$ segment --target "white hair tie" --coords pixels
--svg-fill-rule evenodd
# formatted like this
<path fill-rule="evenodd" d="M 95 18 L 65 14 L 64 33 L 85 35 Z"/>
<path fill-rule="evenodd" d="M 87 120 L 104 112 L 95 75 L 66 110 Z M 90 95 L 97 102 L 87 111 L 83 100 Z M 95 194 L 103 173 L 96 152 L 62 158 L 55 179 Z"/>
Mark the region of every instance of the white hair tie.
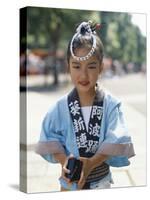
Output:
<path fill-rule="evenodd" d="M 89 59 L 89 56 L 90 58 L 93 54 L 96 48 L 96 38 L 92 31 L 90 26 L 91 22 L 91 21 L 87 22 L 82 22 L 78 27 L 76 30 L 76 32 L 72 38 L 70 46 L 70 50 L 72 57 L 78 61 L 83 61 Z M 91 36 L 93 40 L 92 48 L 91 49 L 87 55 L 82 57 L 76 56 L 75 55 L 73 51 L 73 43 L 75 38 L 81 36 L 79 35 L 84 35 Z"/>

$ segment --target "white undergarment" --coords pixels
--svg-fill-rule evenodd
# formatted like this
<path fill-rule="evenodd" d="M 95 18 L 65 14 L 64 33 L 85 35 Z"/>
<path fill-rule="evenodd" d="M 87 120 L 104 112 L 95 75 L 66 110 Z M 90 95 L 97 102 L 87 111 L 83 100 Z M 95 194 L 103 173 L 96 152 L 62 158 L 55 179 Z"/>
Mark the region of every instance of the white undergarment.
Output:
<path fill-rule="evenodd" d="M 92 106 L 84 106 L 86 107 L 81 107 L 82 113 L 86 127 L 87 131 L 88 129 L 88 125 L 90 117 Z"/>

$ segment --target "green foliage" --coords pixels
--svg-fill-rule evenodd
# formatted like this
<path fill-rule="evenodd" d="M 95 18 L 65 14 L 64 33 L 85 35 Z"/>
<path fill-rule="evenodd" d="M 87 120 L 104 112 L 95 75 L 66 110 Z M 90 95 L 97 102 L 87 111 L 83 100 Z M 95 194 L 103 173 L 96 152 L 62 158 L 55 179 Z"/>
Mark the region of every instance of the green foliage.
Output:
<path fill-rule="evenodd" d="M 105 52 L 105 56 L 110 56 L 114 59 L 118 59 L 124 63 L 133 62 L 141 64 L 141 63 L 145 62 L 146 50 L 146 39 L 141 33 L 138 27 L 137 27 L 131 23 L 131 15 L 126 13 L 109 12 L 89 11 L 82 10 L 64 9 L 48 8 L 32 7 L 28 7 L 27 12 L 27 42 L 28 48 L 43 48 L 47 49 L 51 51 L 55 51 L 59 48 L 66 50 L 68 43 L 72 36 L 75 31 L 75 25 L 83 21 L 92 20 L 99 22 L 104 22 L 107 24 L 100 30 L 99 34 L 104 44 Z"/>
<path fill-rule="evenodd" d="M 131 15 L 126 13 L 120 13 L 106 12 L 102 12 L 101 11 L 100 16 L 101 21 L 106 23 L 106 26 L 102 32 L 102 38 L 105 48 L 105 52 L 107 56 L 111 56 L 114 59 L 118 59 L 122 61 L 124 63 L 132 62 L 136 63 L 141 64 L 146 61 L 145 60 L 146 52 L 145 53 L 146 45 L 146 40 L 144 36 L 140 32 L 139 28 L 131 23 Z"/>

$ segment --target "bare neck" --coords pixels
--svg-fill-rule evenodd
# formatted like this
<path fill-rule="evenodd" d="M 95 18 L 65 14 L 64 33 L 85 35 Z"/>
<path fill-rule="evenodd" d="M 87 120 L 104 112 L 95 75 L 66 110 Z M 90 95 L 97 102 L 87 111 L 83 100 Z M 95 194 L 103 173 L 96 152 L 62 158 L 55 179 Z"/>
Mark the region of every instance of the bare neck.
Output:
<path fill-rule="evenodd" d="M 85 106 L 92 106 L 93 104 L 93 103 L 95 96 L 95 90 L 91 90 L 93 91 L 83 93 L 79 92 L 78 92 L 80 100 L 80 103 L 82 107 Z"/>

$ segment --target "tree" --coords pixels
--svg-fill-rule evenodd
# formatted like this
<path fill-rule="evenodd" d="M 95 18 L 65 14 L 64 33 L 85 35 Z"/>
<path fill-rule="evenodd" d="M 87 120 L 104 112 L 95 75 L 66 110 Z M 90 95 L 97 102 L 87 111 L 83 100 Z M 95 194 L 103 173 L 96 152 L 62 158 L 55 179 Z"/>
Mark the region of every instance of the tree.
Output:
<path fill-rule="evenodd" d="M 87 20 L 88 19 L 93 15 L 94 11 L 89 11 L 75 10 L 65 9 L 47 8 L 43 8 L 29 7 L 27 11 L 27 18 L 28 26 L 27 30 L 28 36 L 28 40 L 27 40 L 29 49 L 30 48 L 34 48 L 41 47 L 48 48 L 50 52 L 53 52 L 53 66 L 54 84 L 58 84 L 58 74 L 56 62 L 56 52 L 58 48 L 60 41 L 61 40 L 66 38 L 69 39 L 73 32 L 74 26 L 75 24 L 79 23 L 79 21 Z M 96 16 L 92 17 L 93 18 Z"/>
<path fill-rule="evenodd" d="M 101 22 L 105 22 L 106 26 L 101 30 L 101 37 L 105 47 L 106 56 L 107 55 L 111 56 L 114 59 L 118 59 L 123 63 L 133 62 L 137 64 L 137 65 L 141 65 L 145 60 L 145 53 L 146 43 L 145 38 L 141 33 L 138 27 L 132 24 L 131 19 L 131 15 L 127 13 L 107 12 L 100 12 L 100 16 Z"/>

